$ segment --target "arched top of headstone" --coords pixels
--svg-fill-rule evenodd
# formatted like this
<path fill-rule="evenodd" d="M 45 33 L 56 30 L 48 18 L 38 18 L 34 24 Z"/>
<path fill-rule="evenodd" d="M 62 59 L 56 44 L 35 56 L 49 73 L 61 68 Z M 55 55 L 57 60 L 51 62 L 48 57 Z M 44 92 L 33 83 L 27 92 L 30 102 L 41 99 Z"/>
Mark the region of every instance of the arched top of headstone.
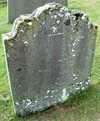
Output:
<path fill-rule="evenodd" d="M 83 13 L 77 10 L 75 10 L 69 11 L 67 7 L 68 6 L 63 6 L 63 5 L 59 3 L 54 2 L 52 3 L 45 4 L 45 5 L 38 8 L 34 11 L 33 12 L 32 14 L 28 14 L 20 15 L 21 16 L 17 18 L 14 22 L 13 28 L 11 32 L 8 33 L 3 36 L 3 40 L 8 40 L 12 38 L 16 37 L 16 36 L 18 33 L 18 28 L 19 28 L 21 24 L 25 24 L 27 23 L 31 25 L 31 21 L 38 21 L 39 23 L 39 17 L 43 15 L 44 14 L 49 13 L 50 15 L 52 11 L 59 10 L 59 16 L 61 13 L 63 17 L 64 15 L 64 19 L 70 19 L 70 18 L 79 19 L 80 17 L 84 19 L 86 21 L 88 21 L 88 16 L 83 14 Z M 72 21 L 74 19 L 70 20 Z M 68 25 L 68 20 L 67 23 Z M 92 25 L 91 27 L 93 27 Z M 75 17 L 72 17 L 73 16 Z"/>
<path fill-rule="evenodd" d="M 38 19 L 40 16 L 49 12 L 50 15 L 52 11 L 56 10 L 60 10 L 60 13 L 58 14 L 63 14 L 65 12 L 69 13 L 68 10 L 67 6 L 63 6 L 63 5 L 59 3 L 54 2 L 52 3 L 45 4 L 45 5 L 38 8 L 34 11 L 33 12 L 32 14 L 28 14 L 20 15 L 21 16 L 17 18 L 14 22 L 13 28 L 12 31 L 7 34 L 5 34 L 7 35 L 3 37 L 4 40 L 8 40 L 15 37 L 16 36 L 18 32 L 18 28 L 19 28 L 21 24 L 25 24 L 25 22 L 35 21 L 39 21 L 39 19 Z"/>

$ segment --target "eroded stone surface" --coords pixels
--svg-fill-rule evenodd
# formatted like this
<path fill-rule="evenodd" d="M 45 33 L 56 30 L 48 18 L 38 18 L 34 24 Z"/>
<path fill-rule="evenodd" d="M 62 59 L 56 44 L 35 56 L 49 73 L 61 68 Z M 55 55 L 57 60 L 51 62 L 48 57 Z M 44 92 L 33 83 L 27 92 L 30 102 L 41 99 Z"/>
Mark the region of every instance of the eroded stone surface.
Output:
<path fill-rule="evenodd" d="M 15 20 L 13 30 L 9 33 L 3 35 L 3 40 L 5 48 L 5 52 L 7 61 L 11 89 L 13 98 L 14 106 L 16 114 L 20 115 L 24 115 L 28 113 L 44 110 L 44 109 L 49 107 L 58 103 L 62 103 L 66 101 L 71 93 L 75 93 L 85 89 L 89 87 L 90 83 L 90 78 L 95 47 L 96 29 L 98 28 L 89 22 L 88 16 L 79 11 L 75 10 L 69 12 L 67 8 L 60 4 L 54 3 L 50 3 L 37 9 L 31 14 L 21 16 Z"/>

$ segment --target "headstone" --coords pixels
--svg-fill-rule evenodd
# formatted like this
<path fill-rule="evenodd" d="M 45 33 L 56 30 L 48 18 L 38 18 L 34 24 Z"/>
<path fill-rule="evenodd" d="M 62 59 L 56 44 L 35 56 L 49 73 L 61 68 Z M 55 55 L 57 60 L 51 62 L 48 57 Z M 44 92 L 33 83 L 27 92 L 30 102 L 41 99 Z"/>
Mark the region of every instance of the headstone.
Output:
<path fill-rule="evenodd" d="M 6 0 L 0 0 L 0 3 L 6 3 L 8 1 Z"/>
<path fill-rule="evenodd" d="M 16 18 L 23 14 L 29 14 L 33 12 L 33 10 L 37 9 L 36 8 L 41 6 L 47 3 L 52 2 L 58 2 L 64 4 L 62 5 L 67 5 L 67 0 L 8 0 L 8 21 L 9 23 L 13 23 Z"/>
<path fill-rule="evenodd" d="M 34 112 L 41 111 L 53 105 L 64 102 L 68 99 L 71 94 L 75 94 L 81 90 L 84 90 L 88 88 L 90 84 L 90 79 L 92 66 L 95 47 L 95 43 L 96 33 L 97 27 L 90 23 L 88 19 L 88 16 L 79 11 L 75 10 L 69 11 L 66 6 L 56 3 L 49 3 L 37 9 L 31 14 L 21 16 L 15 20 L 13 30 L 9 33 L 3 35 L 3 40 L 5 48 L 5 53 L 7 61 L 7 65 L 9 74 L 10 83 L 13 99 L 14 106 L 16 114 L 22 116 Z"/>

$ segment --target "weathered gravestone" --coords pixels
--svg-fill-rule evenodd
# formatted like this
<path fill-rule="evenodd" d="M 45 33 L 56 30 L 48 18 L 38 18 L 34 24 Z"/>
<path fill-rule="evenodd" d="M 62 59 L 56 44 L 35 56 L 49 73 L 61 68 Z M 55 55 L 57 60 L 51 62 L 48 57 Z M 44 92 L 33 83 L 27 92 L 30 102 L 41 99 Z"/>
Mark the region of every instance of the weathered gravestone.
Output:
<path fill-rule="evenodd" d="M 97 27 L 90 23 L 87 16 L 81 12 L 76 10 L 68 11 L 67 7 L 57 3 L 49 3 L 35 10 L 32 14 L 26 15 L 21 16 L 15 20 L 13 30 L 9 33 L 3 35 L 3 39 L 4 43 L 7 62 L 11 89 L 13 98 L 14 106 L 16 114 L 20 115 L 24 115 L 28 113 L 39 111 L 43 110 L 49 107 L 58 103 L 62 103 L 66 101 L 70 95 L 85 89 L 89 87 L 90 83 L 90 78 L 94 52 L 95 48 L 95 43 L 96 33 Z"/>
<path fill-rule="evenodd" d="M 32 11 L 36 9 L 36 8 L 41 6 L 47 3 L 52 2 L 58 2 L 64 4 L 62 5 L 67 5 L 67 0 L 8 0 L 8 22 L 13 23 L 14 20 L 22 14 L 28 14 L 32 12 L 34 12 Z"/>
<path fill-rule="evenodd" d="M 4 3 L 8 1 L 6 0 L 0 0 L 0 3 L 3 3 L 4 1 Z"/>

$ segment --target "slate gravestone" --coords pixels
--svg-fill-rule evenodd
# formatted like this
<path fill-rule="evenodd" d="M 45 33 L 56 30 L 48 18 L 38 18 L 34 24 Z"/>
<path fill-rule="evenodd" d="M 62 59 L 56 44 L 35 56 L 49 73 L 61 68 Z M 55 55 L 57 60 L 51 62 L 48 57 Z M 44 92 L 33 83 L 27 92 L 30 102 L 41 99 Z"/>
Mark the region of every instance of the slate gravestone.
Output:
<path fill-rule="evenodd" d="M 33 10 L 37 9 L 36 8 L 41 6 L 47 3 L 52 2 L 58 2 L 64 4 L 62 5 L 67 5 L 67 0 L 8 0 L 8 21 L 9 23 L 13 23 L 15 19 L 21 15 L 22 14 L 29 14 L 33 12 Z"/>
<path fill-rule="evenodd" d="M 88 16 L 79 11 L 75 10 L 69 11 L 66 6 L 56 3 L 49 3 L 37 9 L 31 14 L 23 15 L 16 19 L 14 23 L 13 30 L 9 33 L 3 35 L 3 40 L 5 48 L 5 53 L 6 57 L 11 89 L 12 93 L 15 111 L 17 115 L 25 115 L 29 113 L 34 112 L 41 111 L 51 106 L 56 104 L 65 102 L 71 94 L 76 93 L 89 87 L 90 83 L 90 78 L 93 59 L 95 47 L 95 43 L 96 33 L 97 27 L 90 23 L 88 19 Z"/>

